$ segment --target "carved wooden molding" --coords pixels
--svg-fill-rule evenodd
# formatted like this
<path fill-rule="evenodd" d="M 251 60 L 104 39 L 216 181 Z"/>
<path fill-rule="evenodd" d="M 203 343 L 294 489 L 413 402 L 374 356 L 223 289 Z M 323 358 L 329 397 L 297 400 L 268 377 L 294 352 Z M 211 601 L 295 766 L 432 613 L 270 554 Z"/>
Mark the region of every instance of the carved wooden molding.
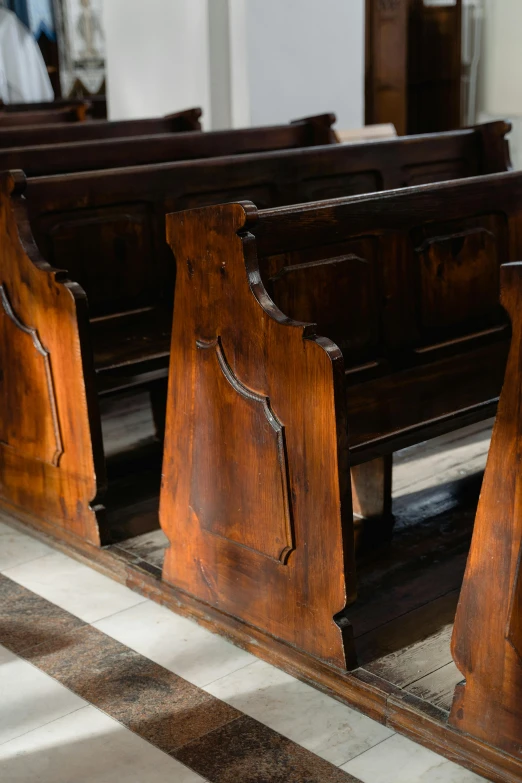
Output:
<path fill-rule="evenodd" d="M 5 285 L 0 285 L 0 300 L 3 309 L 6 315 L 19 330 L 31 338 L 34 348 L 42 358 L 44 367 L 50 409 L 52 420 L 55 443 L 55 451 L 50 461 L 52 465 L 57 467 L 63 452 L 63 446 L 59 423 L 58 413 L 50 360 L 50 354 L 43 346 L 39 336 L 37 330 L 24 324 L 15 313 L 12 307 L 6 291 Z"/>
<path fill-rule="evenodd" d="M 269 398 L 252 391 L 241 382 L 233 372 L 226 359 L 220 337 L 210 341 L 196 340 L 197 348 L 205 350 L 214 349 L 219 366 L 225 379 L 240 397 L 259 406 L 265 419 L 275 436 L 280 477 L 281 496 L 284 521 L 281 538 L 285 539 L 284 544 L 275 557 L 266 550 L 254 549 L 260 553 L 285 565 L 290 554 L 295 548 L 295 540 L 293 528 L 288 483 L 288 466 L 285 441 L 284 427 L 272 410 Z M 239 545 L 253 549 L 248 544 L 223 536 Z M 220 534 L 206 527 L 207 532 L 212 532 L 215 536 Z M 280 524 L 280 520 L 274 520 L 274 529 Z"/>

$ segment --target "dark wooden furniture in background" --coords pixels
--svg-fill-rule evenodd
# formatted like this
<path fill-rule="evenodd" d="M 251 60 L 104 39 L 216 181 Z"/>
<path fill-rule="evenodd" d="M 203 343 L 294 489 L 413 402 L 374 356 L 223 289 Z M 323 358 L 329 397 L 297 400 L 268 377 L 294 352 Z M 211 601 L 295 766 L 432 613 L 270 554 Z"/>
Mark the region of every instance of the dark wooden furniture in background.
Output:
<path fill-rule="evenodd" d="M 181 111 L 165 117 L 138 120 L 108 121 L 99 120 L 82 123 L 38 125 L 31 125 L 13 128 L 4 128 L 0 126 L 0 148 L 19 146 L 33 146 L 47 144 L 60 144 L 92 140 L 173 133 L 188 131 L 197 131 L 202 130 L 200 120 L 202 112 L 198 107 Z"/>
<path fill-rule="evenodd" d="M 134 136 L 127 138 L 108 138 L 76 142 L 0 148 L 0 170 L 22 169 L 27 176 L 37 176 L 79 171 L 88 171 L 178 160 L 198 159 L 252 152 L 297 148 L 335 143 L 336 137 L 331 127 L 335 120 L 335 115 L 322 115 L 295 121 L 286 125 L 196 133 L 192 132 L 159 134 L 152 136 Z"/>
<path fill-rule="evenodd" d="M 5 181 L 0 200 L 5 222 L 2 245 L 2 266 L 11 276 L 6 292 L 17 322 L 35 330 L 48 355 L 55 388 L 74 371 L 86 389 L 82 396 L 63 390 L 59 405 L 50 392 L 33 406 L 29 397 L 43 393 L 25 378 L 32 365 L 23 362 L 24 352 L 33 350 L 22 329 L 15 333 L 22 339 L 11 345 L 23 361 L 12 360 L 8 366 L 21 369 L 2 374 L 2 393 L 15 400 L 10 389 L 27 388 L 26 415 L 45 418 L 51 444 L 56 420 L 67 457 L 55 465 L 33 455 L 51 448 L 41 434 L 33 420 L 26 424 L 17 446 L 0 446 L 9 457 L 1 461 L 0 492 L 2 504 L 24 510 L 38 523 L 53 523 L 58 531 L 69 531 L 95 544 L 110 542 L 111 534 L 102 499 L 107 485 L 97 395 L 109 395 L 141 387 L 153 390 L 157 421 L 165 414 L 156 394 L 167 379 L 175 270 L 171 253 L 165 242 L 165 213 L 175 210 L 251 196 L 266 206 L 304 202 L 319 197 L 358 193 L 504 169 L 509 165 L 504 122 L 456 133 L 354 145 L 336 145 L 97 172 L 29 179 L 24 200 L 22 178 Z M 68 320 L 71 295 L 77 297 L 77 332 L 69 336 L 57 326 L 63 301 Z M 32 270 L 36 263 L 39 276 L 49 275 L 55 282 L 40 298 L 41 286 L 27 291 L 25 266 Z M 65 339 L 69 339 L 68 368 L 59 365 Z M 382 483 L 382 502 L 385 509 L 389 482 Z M 61 282 L 67 278 L 79 285 L 65 291 Z M 57 269 L 68 270 L 56 277 L 43 259 Z M 377 462 L 373 472 L 380 474 L 386 465 Z M 89 313 L 85 310 L 84 290 L 89 298 Z M 74 468 L 78 448 L 84 455 Z M 30 232 L 35 236 L 40 252 L 35 248 Z M 76 422 L 73 434 L 66 422 Z M 55 352 L 54 344 L 60 339 L 60 350 Z M 364 515 L 364 494 L 360 511 Z"/>
<path fill-rule="evenodd" d="M 105 100 L 105 96 L 84 96 L 86 97 L 57 98 L 53 101 L 48 101 L 24 103 L 15 103 L 5 104 L 0 101 L 0 110 L 3 112 L 12 113 L 33 111 L 61 109 L 67 107 L 88 105 L 87 111 L 87 115 L 95 119 L 107 119 L 106 109 L 103 109 L 102 105 Z"/>
<path fill-rule="evenodd" d="M 90 105 L 86 102 L 79 104 L 67 105 L 62 108 L 56 108 L 15 112 L 0 111 L 0 129 L 7 128 L 14 129 L 20 127 L 75 123 L 84 123 L 87 117 L 87 113 Z"/>
<path fill-rule="evenodd" d="M 408 10 L 409 0 L 366 0 L 365 49 L 365 118 L 366 124 L 393 123 L 399 135 L 407 134 L 407 90 Z"/>
<path fill-rule="evenodd" d="M 366 0 L 366 124 L 393 122 L 399 134 L 411 134 L 452 130 L 460 127 L 461 49 L 462 1 L 458 0 L 452 5 L 425 5 L 423 0 Z"/>

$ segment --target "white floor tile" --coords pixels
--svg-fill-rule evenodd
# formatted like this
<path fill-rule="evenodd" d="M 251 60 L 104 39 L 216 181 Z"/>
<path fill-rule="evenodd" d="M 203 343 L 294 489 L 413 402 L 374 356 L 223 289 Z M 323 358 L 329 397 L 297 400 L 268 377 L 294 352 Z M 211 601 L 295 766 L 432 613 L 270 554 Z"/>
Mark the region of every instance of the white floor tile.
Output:
<path fill-rule="evenodd" d="M 63 718 L 0 746 L 0 774 L 2 781 L 13 783 L 202 783 L 202 778 L 95 708 L 88 706 L 67 717 Z"/>
<path fill-rule="evenodd" d="M 0 571 L 17 566 L 44 556 L 55 551 L 40 541 L 15 529 L 0 521 Z"/>
<path fill-rule="evenodd" d="M 204 686 L 255 661 L 253 656 L 185 618 L 180 616 L 157 604 L 148 601 L 139 605 L 94 623 L 95 627 L 171 671 L 200 687 Z"/>
<path fill-rule="evenodd" d="M 342 766 L 343 770 L 358 778 L 365 783 L 478 783 L 484 779 L 402 736 L 396 734 L 378 746 L 366 752 Z"/>
<path fill-rule="evenodd" d="M 32 591 L 87 622 L 92 622 L 147 600 L 124 586 L 59 552 L 53 553 L 33 561 L 4 571 L 5 575 Z"/>
<path fill-rule="evenodd" d="M 85 706 L 86 702 L 71 692 L 61 684 L 4 648 L 0 645 L 0 745 L 44 725 Z M 8 781 L 0 771 L 0 779 Z"/>
<path fill-rule="evenodd" d="M 334 764 L 340 765 L 394 734 L 391 730 L 262 661 L 256 662 L 209 685 L 205 690 Z"/>

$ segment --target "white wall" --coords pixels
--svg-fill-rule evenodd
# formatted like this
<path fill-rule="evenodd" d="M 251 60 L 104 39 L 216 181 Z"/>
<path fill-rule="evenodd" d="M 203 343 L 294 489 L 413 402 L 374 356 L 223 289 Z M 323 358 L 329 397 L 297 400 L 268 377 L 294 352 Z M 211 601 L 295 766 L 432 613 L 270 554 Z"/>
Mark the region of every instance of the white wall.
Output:
<path fill-rule="evenodd" d="M 286 122 L 304 115 L 335 111 L 340 129 L 364 125 L 364 0 L 246 0 L 246 43 L 251 125 Z"/>
<path fill-rule="evenodd" d="M 485 9 L 485 23 L 483 49 L 481 103 L 482 110 L 492 115 L 511 114 L 522 115 L 522 48 L 520 40 L 520 31 L 522 27 L 522 0 L 486 0 Z"/>
<path fill-rule="evenodd" d="M 210 120 L 210 102 L 207 0 L 104 0 L 104 20 L 107 56 L 107 81 L 109 110 L 111 119 L 123 119 L 156 116 L 195 106 L 202 106 L 207 128 Z"/>
<path fill-rule="evenodd" d="M 205 129 L 281 123 L 306 115 L 334 111 L 341 129 L 364 125 L 364 0 L 144 0 L 104 0 L 109 112 L 112 119 L 154 116 L 198 105 L 203 108 Z"/>

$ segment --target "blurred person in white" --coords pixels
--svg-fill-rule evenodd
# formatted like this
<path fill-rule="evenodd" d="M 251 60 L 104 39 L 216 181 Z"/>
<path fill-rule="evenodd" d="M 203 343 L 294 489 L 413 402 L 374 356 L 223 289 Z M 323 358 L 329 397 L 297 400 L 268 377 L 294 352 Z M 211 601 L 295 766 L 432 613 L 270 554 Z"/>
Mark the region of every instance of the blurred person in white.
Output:
<path fill-rule="evenodd" d="M 13 12 L 4 7 L 0 0 L 0 100 L 6 103 L 51 101 L 55 98 L 45 63 L 38 45 L 31 33 Z"/>

